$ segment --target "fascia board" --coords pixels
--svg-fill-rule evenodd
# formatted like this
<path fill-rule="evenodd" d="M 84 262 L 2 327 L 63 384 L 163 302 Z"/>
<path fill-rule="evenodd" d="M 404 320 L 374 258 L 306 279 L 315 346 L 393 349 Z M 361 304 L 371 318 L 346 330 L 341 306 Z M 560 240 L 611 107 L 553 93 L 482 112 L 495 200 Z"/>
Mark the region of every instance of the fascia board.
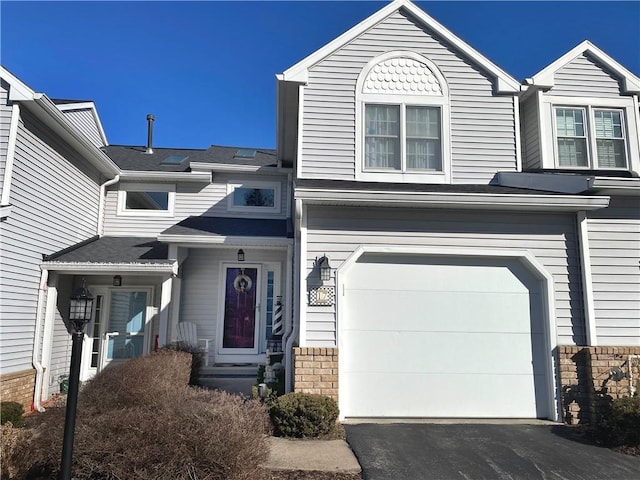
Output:
<path fill-rule="evenodd" d="M 403 8 L 444 39 L 482 68 L 495 77 L 496 81 L 496 92 L 501 93 L 520 93 L 520 83 L 514 78 L 484 56 L 414 4 L 408 0 L 396 0 L 387 5 L 318 50 L 285 71 L 282 75 L 282 80 L 304 83 L 308 82 L 308 69 L 369 29 L 397 10 Z"/>
<path fill-rule="evenodd" d="M 556 211 L 569 211 L 594 210 L 607 207 L 610 199 L 606 196 L 543 195 L 493 194 L 469 193 L 403 192 L 369 191 L 363 191 L 328 189 L 296 189 L 295 197 L 307 203 L 323 205 L 348 205 L 352 204 L 386 206 L 406 206 L 467 209 Z"/>
<path fill-rule="evenodd" d="M 257 172 L 266 173 L 289 173 L 293 170 L 291 168 L 273 167 L 265 166 L 247 165 L 225 164 L 198 162 L 191 162 L 190 166 L 192 170 L 200 170 L 218 172 L 240 172 L 253 173 Z"/>
<path fill-rule="evenodd" d="M 83 262 L 43 262 L 40 267 L 51 271 L 95 274 L 121 272 L 142 274 L 167 273 L 177 275 L 178 271 L 178 266 L 176 262 L 157 264 L 135 263 L 105 263 Z"/>
<path fill-rule="evenodd" d="M 592 188 L 598 190 L 614 191 L 619 194 L 623 194 L 636 196 L 640 196 L 640 178 L 622 178 L 600 177 L 594 177 L 592 184 Z"/>
<path fill-rule="evenodd" d="M 157 240 L 164 243 L 172 243 L 186 246 L 193 245 L 200 245 L 204 246 L 211 245 L 246 246 L 269 247 L 284 247 L 293 244 L 293 239 L 280 237 L 262 237 L 232 236 L 202 235 L 183 235 L 161 234 L 157 236 Z"/>
<path fill-rule="evenodd" d="M 74 126 L 64 117 L 64 115 L 50 99 L 45 94 L 36 94 L 33 101 L 28 101 L 23 103 L 27 108 L 71 145 L 101 172 L 106 175 L 111 177 L 120 173 L 118 166 L 103 152 L 99 149 L 90 141 Z"/>
<path fill-rule="evenodd" d="M 626 93 L 640 93 L 640 79 L 635 75 L 611 57 L 587 40 L 585 40 L 550 64 L 532 77 L 533 85 L 543 88 L 551 88 L 555 85 L 555 81 L 554 77 L 556 72 L 580 55 L 586 53 L 590 54 L 606 67 L 622 78 L 624 87 Z"/>
<path fill-rule="evenodd" d="M 147 171 L 122 171 L 120 175 L 121 180 L 151 181 L 162 182 L 183 182 L 206 183 L 210 183 L 211 179 L 211 174 L 208 172 L 169 172 Z"/>

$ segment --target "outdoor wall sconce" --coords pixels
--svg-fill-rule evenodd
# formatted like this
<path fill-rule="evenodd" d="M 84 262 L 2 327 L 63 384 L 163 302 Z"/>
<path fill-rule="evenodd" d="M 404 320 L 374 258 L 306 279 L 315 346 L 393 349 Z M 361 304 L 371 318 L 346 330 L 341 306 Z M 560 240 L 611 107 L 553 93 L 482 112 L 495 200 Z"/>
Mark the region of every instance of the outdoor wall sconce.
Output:
<path fill-rule="evenodd" d="M 322 255 L 324 256 L 317 260 L 317 266 L 319 270 L 320 278 L 323 282 L 330 280 L 331 276 L 331 267 L 328 259 L 326 255 Z"/>
<path fill-rule="evenodd" d="M 60 480 L 71 480 L 72 457 L 77 405 L 81 360 L 85 326 L 91 319 L 94 300 L 83 279 L 83 286 L 74 291 L 70 299 L 69 316 L 72 338 L 72 346 L 69 381 L 63 439 Z"/>
<path fill-rule="evenodd" d="M 239 249 L 237 253 L 237 258 L 238 262 L 244 262 L 245 260 L 245 253 L 243 249 Z"/>
<path fill-rule="evenodd" d="M 122 277 L 119 275 L 115 275 L 113 278 L 113 286 L 117 286 L 118 287 L 122 285 Z"/>

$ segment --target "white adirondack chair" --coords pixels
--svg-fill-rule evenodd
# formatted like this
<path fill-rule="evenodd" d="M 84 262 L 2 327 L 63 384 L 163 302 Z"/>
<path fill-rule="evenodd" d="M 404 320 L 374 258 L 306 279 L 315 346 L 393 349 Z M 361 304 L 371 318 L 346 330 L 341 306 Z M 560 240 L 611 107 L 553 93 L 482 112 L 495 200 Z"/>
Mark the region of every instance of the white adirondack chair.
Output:
<path fill-rule="evenodd" d="M 180 322 L 177 324 L 178 340 L 185 343 L 193 348 L 197 348 L 203 351 L 204 355 L 205 366 L 208 366 L 209 362 L 209 344 L 211 340 L 197 337 L 197 324 L 190 322 Z"/>

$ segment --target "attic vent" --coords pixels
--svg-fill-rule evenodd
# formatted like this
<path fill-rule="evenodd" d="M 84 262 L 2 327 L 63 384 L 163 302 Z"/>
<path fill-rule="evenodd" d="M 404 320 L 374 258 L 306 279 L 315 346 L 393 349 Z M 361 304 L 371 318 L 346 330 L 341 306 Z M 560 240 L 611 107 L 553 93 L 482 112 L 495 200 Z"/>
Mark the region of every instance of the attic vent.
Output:
<path fill-rule="evenodd" d="M 235 153 L 234 157 L 239 158 L 253 158 L 255 157 L 257 153 L 255 149 L 240 149 Z"/>
<path fill-rule="evenodd" d="M 179 165 L 189 158 L 190 157 L 186 156 L 173 155 L 164 159 L 161 163 L 161 164 L 166 165 Z"/>

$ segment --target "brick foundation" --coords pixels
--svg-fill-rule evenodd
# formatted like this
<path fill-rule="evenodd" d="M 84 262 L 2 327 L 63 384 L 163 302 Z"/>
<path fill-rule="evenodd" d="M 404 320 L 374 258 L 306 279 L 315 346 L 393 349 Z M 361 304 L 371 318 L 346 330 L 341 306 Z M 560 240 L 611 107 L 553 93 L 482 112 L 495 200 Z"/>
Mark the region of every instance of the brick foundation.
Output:
<path fill-rule="evenodd" d="M 564 421 L 569 424 L 590 423 L 596 420 L 604 407 L 613 399 L 624 396 L 630 396 L 631 386 L 628 374 L 631 367 L 634 385 L 639 388 L 640 370 L 640 358 L 633 359 L 629 363 L 629 355 L 640 355 L 640 347 L 600 347 L 558 346 L 559 369 L 561 390 L 561 402 Z M 616 379 L 616 373 L 622 373 L 621 378 Z"/>
<path fill-rule="evenodd" d="M 3 401 L 12 401 L 20 403 L 24 406 L 25 412 L 29 412 L 32 404 L 34 389 L 36 371 L 32 369 L 6 374 L 0 376 L 0 398 Z"/>
<path fill-rule="evenodd" d="M 295 347 L 293 351 L 294 379 L 294 392 L 300 392 L 322 394 L 330 397 L 337 401 L 338 399 L 338 348 L 321 348 Z"/>

